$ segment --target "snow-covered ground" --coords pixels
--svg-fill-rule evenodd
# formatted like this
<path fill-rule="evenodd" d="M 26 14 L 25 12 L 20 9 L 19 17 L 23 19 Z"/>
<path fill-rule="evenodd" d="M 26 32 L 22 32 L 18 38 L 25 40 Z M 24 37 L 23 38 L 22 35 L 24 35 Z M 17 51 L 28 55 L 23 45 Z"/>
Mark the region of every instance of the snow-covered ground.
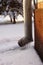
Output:
<path fill-rule="evenodd" d="M 10 23 L 11 20 L 10 19 L 9 15 L 5 16 L 4 15 L 0 15 L 0 23 Z M 16 22 L 20 22 L 24 20 L 23 18 L 20 14 L 15 18 Z M 12 20 L 13 22 L 13 19 Z"/>
<path fill-rule="evenodd" d="M 9 51 L 2 53 L 0 53 L 0 65 L 43 65 L 41 61 L 34 48 L 33 47 L 28 45 L 29 46 L 27 46 L 24 48 L 16 47 L 16 48 L 12 50 L 10 49 Z"/>
<path fill-rule="evenodd" d="M 18 45 L 18 40 L 24 36 L 24 24 L 22 23 L 18 23 L 16 24 L 12 24 L 4 25 L 0 25 L 0 65 L 43 65 L 43 64 L 40 59 L 37 53 L 34 48 L 34 42 L 32 42 L 24 47 L 22 48 L 21 49 Z M 32 31 L 33 31 L 33 30 L 32 29 Z"/>
<path fill-rule="evenodd" d="M 6 18 L 4 15 L 0 15 L 0 23 L 6 23 L 10 22 L 10 18 L 7 14 Z"/>
<path fill-rule="evenodd" d="M 15 44 L 17 46 L 19 44 L 15 43 L 19 41 L 18 40 L 24 36 L 24 28 L 23 23 L 19 24 L 14 24 L 4 25 L 0 25 L 0 52 L 3 51 L 5 49 L 5 50 L 12 47 L 13 46 L 14 48 Z M 14 42 L 14 43 L 13 44 L 13 42 Z M 2 50 L 2 49 L 3 49 L 3 50 Z"/>

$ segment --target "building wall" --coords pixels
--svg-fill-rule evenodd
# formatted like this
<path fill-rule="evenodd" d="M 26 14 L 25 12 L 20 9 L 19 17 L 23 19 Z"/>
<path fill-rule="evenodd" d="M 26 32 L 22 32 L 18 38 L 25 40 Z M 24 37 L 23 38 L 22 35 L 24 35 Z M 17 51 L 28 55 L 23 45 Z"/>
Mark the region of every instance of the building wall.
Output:
<path fill-rule="evenodd" d="M 43 9 L 36 9 L 35 12 L 35 48 L 37 51 L 43 62 Z"/>
<path fill-rule="evenodd" d="M 39 8 L 43 8 L 43 0 L 38 0 L 37 7 Z"/>

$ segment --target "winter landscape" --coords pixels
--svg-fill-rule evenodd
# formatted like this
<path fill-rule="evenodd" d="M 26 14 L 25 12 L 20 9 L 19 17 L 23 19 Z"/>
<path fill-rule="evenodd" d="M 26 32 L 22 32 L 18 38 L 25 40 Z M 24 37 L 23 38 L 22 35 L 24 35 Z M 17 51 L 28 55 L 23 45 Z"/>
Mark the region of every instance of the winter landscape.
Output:
<path fill-rule="evenodd" d="M 32 42 L 25 46 L 21 48 L 20 46 L 19 48 L 18 41 L 18 40 L 22 38 L 22 36 L 23 38 L 25 34 L 24 33 L 24 23 L 18 23 L 14 24 L 0 24 L 0 65 L 43 65 L 43 64 L 38 55 L 35 49 L 34 48 L 34 41 Z M 32 27 L 33 37 L 34 35 L 34 27 L 33 29 Z M 33 28 L 34 26 L 34 25 L 32 22 Z M 34 36 L 33 38 L 33 40 L 34 40 Z"/>

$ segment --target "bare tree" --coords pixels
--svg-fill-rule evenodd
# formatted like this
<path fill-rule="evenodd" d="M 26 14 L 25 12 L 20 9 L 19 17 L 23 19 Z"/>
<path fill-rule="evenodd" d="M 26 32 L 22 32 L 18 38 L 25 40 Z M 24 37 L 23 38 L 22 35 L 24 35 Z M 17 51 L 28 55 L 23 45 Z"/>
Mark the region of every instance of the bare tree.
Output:
<path fill-rule="evenodd" d="M 11 18 L 11 22 L 12 22 L 12 18 L 11 13 L 10 14 L 9 11 L 12 12 L 13 17 L 14 21 L 13 23 L 16 23 L 15 18 L 15 12 L 16 10 L 17 14 L 21 14 L 23 17 L 23 6 L 21 2 L 20 4 L 18 0 L 1 0 L 0 3 L 1 7 L 0 5 L 0 14 L 4 13 L 5 10 L 7 14 L 6 13 L 6 16 L 9 12 L 10 18 Z"/>

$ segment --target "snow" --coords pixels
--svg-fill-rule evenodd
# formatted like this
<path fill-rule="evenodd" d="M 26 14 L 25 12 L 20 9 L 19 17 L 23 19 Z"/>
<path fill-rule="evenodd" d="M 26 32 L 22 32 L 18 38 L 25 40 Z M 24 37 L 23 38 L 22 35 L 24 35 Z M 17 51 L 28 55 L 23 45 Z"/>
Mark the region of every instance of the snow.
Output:
<path fill-rule="evenodd" d="M 0 25 L 0 51 L 3 51 L 5 49 L 5 50 L 12 47 L 11 46 L 13 47 L 18 44 L 14 44 L 14 43 L 17 43 L 18 40 L 24 36 L 24 31 L 23 30 L 24 30 L 23 24 L 20 25 L 20 24 L 16 24 L 16 25 L 15 24 L 10 24 L 10 25 Z M 13 42 L 15 42 L 13 43 Z M 20 26 L 21 26 L 21 27 Z M 22 34 L 23 33 L 23 34 Z"/>
<path fill-rule="evenodd" d="M 10 23 L 11 20 L 10 19 L 9 15 L 5 16 L 4 15 L 0 15 L 0 23 Z M 22 16 L 20 14 L 15 18 L 16 22 L 19 22 L 24 20 Z M 13 16 L 12 15 L 12 17 L 13 17 Z M 13 22 L 13 19 L 12 20 Z"/>
<path fill-rule="evenodd" d="M 2 53 L 0 53 L 0 65 L 43 65 L 40 59 L 35 50 L 32 46 L 29 45 L 23 48 L 17 47 L 12 50 L 10 49 L 9 51 Z"/>
<path fill-rule="evenodd" d="M 25 46 L 21 48 L 20 46 L 19 48 L 18 41 L 18 40 L 24 36 L 24 24 L 22 23 L 18 23 L 16 24 L 7 24 L 9 25 L 5 24 L 7 25 L 3 24 L 5 25 L 0 25 L 0 65 L 43 65 L 43 64 L 40 59 L 37 53 L 34 48 L 34 42 L 32 42 Z M 34 30 L 33 28 L 32 32 Z M 33 24 L 32 23 L 32 25 L 33 25 Z M 33 35 L 34 35 L 34 34 L 33 33 Z"/>
<path fill-rule="evenodd" d="M 17 21 L 23 21 L 24 20 L 22 16 L 19 14 L 16 20 Z"/>
<path fill-rule="evenodd" d="M 4 15 L 0 15 L 0 23 L 10 22 L 10 18 L 9 15 L 5 16 Z"/>

